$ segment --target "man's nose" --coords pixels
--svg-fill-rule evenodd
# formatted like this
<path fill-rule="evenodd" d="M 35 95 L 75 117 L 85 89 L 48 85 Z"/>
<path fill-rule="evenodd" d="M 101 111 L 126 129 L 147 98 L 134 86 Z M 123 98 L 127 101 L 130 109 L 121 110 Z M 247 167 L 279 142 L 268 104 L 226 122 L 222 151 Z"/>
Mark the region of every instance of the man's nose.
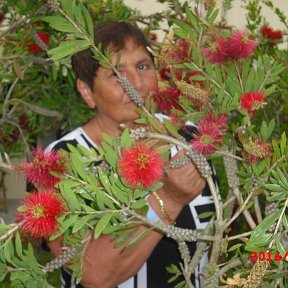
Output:
<path fill-rule="evenodd" d="M 143 80 L 138 70 L 134 69 L 131 69 L 127 74 L 127 78 L 131 85 L 140 93 L 143 88 Z"/>

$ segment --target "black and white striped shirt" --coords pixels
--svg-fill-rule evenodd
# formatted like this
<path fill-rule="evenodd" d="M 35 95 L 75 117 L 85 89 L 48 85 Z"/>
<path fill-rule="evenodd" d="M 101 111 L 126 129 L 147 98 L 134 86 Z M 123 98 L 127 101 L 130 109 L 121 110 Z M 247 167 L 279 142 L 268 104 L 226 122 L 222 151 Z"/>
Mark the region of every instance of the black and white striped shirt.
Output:
<path fill-rule="evenodd" d="M 184 279 L 180 277 L 177 281 L 168 284 L 167 282 L 173 275 L 169 274 L 165 267 L 173 264 L 177 265 L 181 261 L 176 242 L 173 240 L 166 237 L 163 237 L 154 250 L 146 262 L 134 277 L 132 277 L 123 283 L 117 286 L 117 288 L 171 288 Z M 198 215 L 204 212 L 215 211 L 213 200 L 208 184 L 201 194 L 195 198 L 192 202 L 184 208 L 176 220 L 176 226 L 184 228 L 195 229 L 204 229 L 206 226 L 210 218 L 199 219 Z M 97 149 L 97 147 L 81 127 L 79 127 L 65 136 L 49 145 L 46 149 L 47 151 L 63 149 L 67 150 L 67 145 L 68 143 L 74 146 L 81 145 L 88 149 Z M 201 274 L 208 260 L 208 251 L 206 251 L 203 256 L 192 278 L 192 282 L 196 288 L 202 287 L 201 282 Z M 74 280 L 68 272 L 63 269 L 61 271 L 61 276 L 62 288 L 79 288 L 83 286 L 79 285 L 76 285 Z M 193 242 L 188 244 L 192 256 L 196 248 L 197 243 Z M 175 146 L 173 151 L 171 151 L 171 154 L 178 152 Z M 186 135 L 184 131 L 182 135 L 187 138 L 192 134 Z M 214 176 L 216 185 L 217 184 L 215 174 Z M 189 127 L 195 130 L 194 126 Z"/>

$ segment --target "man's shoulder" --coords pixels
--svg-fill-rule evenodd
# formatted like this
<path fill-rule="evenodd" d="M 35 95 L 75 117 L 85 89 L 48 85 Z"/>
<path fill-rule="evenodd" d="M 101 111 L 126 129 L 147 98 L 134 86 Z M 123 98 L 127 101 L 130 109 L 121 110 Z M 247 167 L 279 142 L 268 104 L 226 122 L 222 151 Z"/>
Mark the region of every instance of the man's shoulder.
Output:
<path fill-rule="evenodd" d="M 88 149 L 92 148 L 90 147 L 95 147 L 95 145 L 88 137 L 85 133 L 81 126 L 72 131 L 65 135 L 59 139 L 49 144 L 45 150 L 48 151 L 63 149 L 65 150 L 69 150 L 68 145 L 76 146 L 79 144 L 83 146 Z"/>

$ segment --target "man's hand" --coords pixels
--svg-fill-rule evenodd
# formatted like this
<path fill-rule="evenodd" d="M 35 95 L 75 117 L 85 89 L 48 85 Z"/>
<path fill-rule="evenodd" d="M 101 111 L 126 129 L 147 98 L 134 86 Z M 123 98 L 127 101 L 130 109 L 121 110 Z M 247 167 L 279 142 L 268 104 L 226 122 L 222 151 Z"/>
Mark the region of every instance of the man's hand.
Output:
<path fill-rule="evenodd" d="M 162 188 L 157 191 L 157 193 L 163 201 L 165 208 L 168 213 L 172 218 L 176 219 L 179 213 L 180 213 L 184 206 L 188 204 L 202 192 L 206 185 L 206 181 L 201 175 L 194 164 L 191 162 L 182 167 L 175 169 L 168 168 L 162 180 L 164 184 Z M 150 197 L 148 201 L 160 218 L 165 221 L 161 216 L 161 212 L 155 199 L 151 199 L 154 197 Z M 171 159 L 172 161 L 182 157 L 185 155 L 185 151 L 182 150 L 175 155 Z"/>

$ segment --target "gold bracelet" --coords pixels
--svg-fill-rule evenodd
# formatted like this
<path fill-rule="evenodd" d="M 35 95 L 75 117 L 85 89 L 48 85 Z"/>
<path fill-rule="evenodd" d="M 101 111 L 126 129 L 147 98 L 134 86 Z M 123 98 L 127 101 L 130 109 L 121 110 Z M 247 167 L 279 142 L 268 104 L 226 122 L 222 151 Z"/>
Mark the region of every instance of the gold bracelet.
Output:
<path fill-rule="evenodd" d="M 153 193 L 152 191 L 152 194 L 158 203 L 160 207 L 160 209 L 163 215 L 168 221 L 169 223 L 173 225 L 176 224 L 176 221 L 172 219 L 168 213 L 167 212 L 165 208 L 163 200 L 162 200 L 156 192 L 155 190 Z"/>

